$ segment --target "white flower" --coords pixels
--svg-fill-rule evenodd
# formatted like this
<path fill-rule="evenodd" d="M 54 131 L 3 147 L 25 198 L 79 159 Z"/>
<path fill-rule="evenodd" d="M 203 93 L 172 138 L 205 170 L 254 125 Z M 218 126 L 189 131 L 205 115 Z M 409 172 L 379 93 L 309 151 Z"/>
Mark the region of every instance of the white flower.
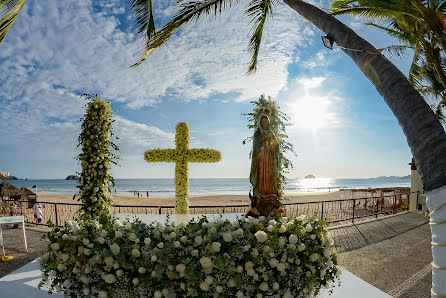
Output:
<path fill-rule="evenodd" d="M 244 231 L 240 228 L 238 229 L 235 231 L 234 230 L 234 235 L 239 236 L 237 237 L 242 237 L 244 235 Z"/>
<path fill-rule="evenodd" d="M 185 265 L 180 263 L 181 264 L 176 265 L 176 271 L 177 271 L 182 275 L 183 275 L 186 269 L 186 266 Z"/>
<path fill-rule="evenodd" d="M 139 257 L 140 255 L 140 251 L 137 249 L 133 249 L 132 251 L 132 255 L 136 257 Z"/>
<path fill-rule="evenodd" d="M 236 270 L 238 273 L 242 273 L 243 271 L 243 267 L 239 265 L 238 265 L 236 269 Z"/>
<path fill-rule="evenodd" d="M 66 279 L 68 280 L 66 280 L 63 282 L 63 286 L 66 288 L 70 288 L 72 284 L 70 280 Z"/>
<path fill-rule="evenodd" d="M 280 237 L 279 240 L 279 246 L 281 247 L 285 246 L 286 242 L 287 241 L 283 238 L 285 237 Z"/>
<path fill-rule="evenodd" d="M 116 281 L 116 277 L 112 274 L 109 274 L 105 276 L 104 279 L 106 283 L 111 284 L 115 282 Z"/>
<path fill-rule="evenodd" d="M 223 240 L 226 242 L 231 242 L 232 240 L 232 235 L 229 233 L 224 233 L 223 236 Z"/>
<path fill-rule="evenodd" d="M 268 237 L 266 233 L 263 231 L 258 231 L 254 234 L 257 240 L 257 241 L 262 243 L 266 241 Z"/>
<path fill-rule="evenodd" d="M 306 230 L 307 232 L 311 232 L 313 229 L 311 225 L 309 224 L 306 225 Z"/>
<path fill-rule="evenodd" d="M 298 251 L 304 251 L 306 247 L 305 248 L 305 244 L 302 243 L 298 245 Z"/>
<path fill-rule="evenodd" d="M 217 242 L 213 242 L 212 244 L 212 248 L 214 252 L 219 252 L 221 247 L 221 243 Z"/>
<path fill-rule="evenodd" d="M 130 230 L 131 228 L 131 223 L 127 223 L 124 227 L 126 230 Z"/>
<path fill-rule="evenodd" d="M 251 255 L 254 257 L 257 257 L 259 254 L 258 250 L 256 249 L 258 248 L 253 248 L 252 253 L 251 251 Z"/>
<path fill-rule="evenodd" d="M 62 260 L 65 262 L 67 262 L 68 258 L 69 260 L 69 255 L 67 254 L 63 254 L 62 256 Z"/>
<path fill-rule="evenodd" d="M 82 275 L 80 278 L 80 280 L 83 282 L 81 283 L 88 284 L 89 284 L 90 280 L 86 275 Z"/>
<path fill-rule="evenodd" d="M 271 219 L 270 221 L 269 219 L 269 223 L 268 221 L 269 225 L 275 226 L 274 225 L 278 224 L 277 223 L 274 219 Z"/>
<path fill-rule="evenodd" d="M 268 284 L 266 282 L 262 282 L 259 286 L 259 289 L 262 291 L 268 291 L 269 289 Z"/>
<path fill-rule="evenodd" d="M 221 286 L 217 286 L 215 289 L 217 293 L 222 293 L 223 291 L 223 287 Z"/>
<path fill-rule="evenodd" d="M 268 225 L 267 230 L 269 232 L 273 232 L 274 228 L 272 225 Z"/>
<path fill-rule="evenodd" d="M 289 291 L 285 292 L 285 294 L 283 296 L 283 298 L 292 298 L 293 297 Z"/>
<path fill-rule="evenodd" d="M 283 263 L 279 263 L 277 266 L 277 270 L 281 272 L 284 272 L 286 268 L 285 264 Z"/>
<path fill-rule="evenodd" d="M 240 291 L 239 290 L 236 294 L 236 297 L 239 298 L 243 298 L 244 297 L 244 293 Z"/>
<path fill-rule="evenodd" d="M 251 247 L 252 246 L 248 244 L 244 246 L 243 249 L 245 251 L 249 251 L 249 250 Z"/>
<path fill-rule="evenodd" d="M 58 243 L 53 243 L 50 245 L 51 249 L 55 250 L 59 250 L 60 247 Z"/>
<path fill-rule="evenodd" d="M 164 248 L 164 244 L 165 243 L 161 242 L 157 244 L 157 247 L 161 249 Z"/>
<path fill-rule="evenodd" d="M 107 292 L 103 291 L 100 291 L 98 297 L 101 298 L 107 298 Z"/>
<path fill-rule="evenodd" d="M 177 234 L 175 232 L 171 232 L 170 235 L 170 239 L 172 239 L 176 238 Z"/>
<path fill-rule="evenodd" d="M 130 233 L 129 238 L 129 240 L 134 241 L 136 240 L 136 234 L 134 233 Z"/>
<path fill-rule="evenodd" d="M 330 248 L 326 248 L 325 250 L 324 248 L 324 257 L 329 258 L 330 258 L 332 251 Z"/>
<path fill-rule="evenodd" d="M 102 237 L 100 237 L 97 239 L 100 244 L 104 244 L 105 243 L 105 239 Z"/>
<path fill-rule="evenodd" d="M 279 233 L 285 233 L 286 231 L 286 226 L 285 225 L 281 225 L 279 229 Z"/>
<path fill-rule="evenodd" d="M 83 238 L 83 240 L 82 240 L 84 245 L 86 246 L 90 243 L 89 239 L 85 238 Z"/>
<path fill-rule="evenodd" d="M 235 283 L 233 279 L 230 279 L 228 282 L 228 286 L 231 287 L 235 287 Z"/>
<path fill-rule="evenodd" d="M 179 248 L 181 244 L 179 241 L 174 241 L 173 244 L 175 248 Z"/>
<path fill-rule="evenodd" d="M 63 234 L 62 239 L 64 240 L 66 240 L 70 237 L 66 234 Z"/>
<path fill-rule="evenodd" d="M 118 255 L 120 251 L 120 248 L 118 244 L 115 243 L 111 245 L 110 248 L 111 252 L 115 255 Z"/>
<path fill-rule="evenodd" d="M 83 291 L 82 291 L 85 296 L 88 296 L 90 292 L 90 289 L 88 288 L 83 288 Z"/>
<path fill-rule="evenodd" d="M 116 275 L 118 278 L 122 277 L 124 273 L 123 270 L 120 269 L 116 271 Z"/>
<path fill-rule="evenodd" d="M 310 234 L 310 238 L 313 240 L 317 239 L 316 238 L 316 234 L 312 234 L 311 236 Z"/>
<path fill-rule="evenodd" d="M 329 267 L 333 266 L 333 264 L 332 260 L 328 260 L 327 262 L 327 266 Z"/>
<path fill-rule="evenodd" d="M 144 241 L 145 245 L 150 245 L 151 241 L 151 239 L 149 238 L 145 238 Z"/>
<path fill-rule="evenodd" d="M 208 291 L 209 289 L 209 284 L 205 283 L 207 282 L 203 282 L 201 283 L 200 283 L 199 287 L 204 291 Z"/>
<path fill-rule="evenodd" d="M 154 297 L 157 298 L 162 298 L 162 294 L 161 291 L 158 290 L 154 292 Z"/>
<path fill-rule="evenodd" d="M 292 244 L 296 244 L 298 242 L 298 238 L 297 235 L 293 234 L 289 236 L 289 243 Z"/>
<path fill-rule="evenodd" d="M 62 287 L 60 285 L 56 285 L 55 288 L 57 293 L 61 293 L 62 291 Z"/>
<path fill-rule="evenodd" d="M 279 263 L 279 261 L 277 259 L 273 258 L 269 261 L 270 266 L 274 268 L 275 266 L 276 268 Z"/>
<path fill-rule="evenodd" d="M 206 257 L 202 257 L 200 260 L 201 265 L 206 269 L 207 268 L 211 268 L 213 265 L 212 260 L 210 258 Z"/>
<path fill-rule="evenodd" d="M 140 267 L 139 266 L 138 271 L 140 274 L 144 274 L 146 271 L 146 269 L 142 267 Z"/>
<path fill-rule="evenodd" d="M 58 270 L 60 271 L 64 271 L 66 268 L 67 267 L 63 264 L 59 264 L 57 267 Z"/>
<path fill-rule="evenodd" d="M 323 278 L 324 277 L 326 273 L 326 269 L 322 269 L 320 272 L 320 277 Z"/>
<path fill-rule="evenodd" d="M 120 229 L 118 228 L 122 227 L 122 223 L 118 220 L 116 221 L 115 221 L 113 225 L 114 229 Z"/>
<path fill-rule="evenodd" d="M 108 233 L 106 230 L 102 230 L 100 234 L 101 237 L 106 237 Z"/>
<path fill-rule="evenodd" d="M 106 257 L 104 260 L 104 261 L 106 265 L 111 267 L 112 266 L 113 266 L 114 261 L 112 257 Z"/>
<path fill-rule="evenodd" d="M 319 257 L 319 254 L 315 253 L 312 253 L 310 256 L 310 261 L 313 262 L 317 261 Z"/>
<path fill-rule="evenodd" d="M 342 271 L 339 267 L 338 269 L 337 267 L 336 276 L 338 276 L 342 275 L 343 272 Z"/>
<path fill-rule="evenodd" d="M 157 256 L 155 255 L 154 255 L 151 257 L 151 261 L 154 262 L 158 261 L 157 260 Z"/>
<path fill-rule="evenodd" d="M 115 231 L 115 238 L 121 238 L 122 236 L 122 232 L 120 231 Z"/>
<path fill-rule="evenodd" d="M 187 239 L 188 239 L 187 236 L 182 236 L 180 239 L 180 240 L 182 243 L 186 243 Z"/>
<path fill-rule="evenodd" d="M 206 275 L 205 282 L 210 285 L 212 284 L 214 280 L 213 277 L 208 275 L 207 277 Z"/>
<path fill-rule="evenodd" d="M 194 243 L 197 245 L 201 245 L 203 240 L 204 239 L 200 236 L 196 236 L 194 239 Z"/>
<path fill-rule="evenodd" d="M 133 278 L 132 282 L 134 285 L 138 285 L 139 284 L 139 280 L 136 276 L 135 278 Z"/>
<path fill-rule="evenodd" d="M 273 284 L 273 288 L 274 290 L 278 290 L 280 287 L 279 283 L 278 282 L 274 282 Z"/>

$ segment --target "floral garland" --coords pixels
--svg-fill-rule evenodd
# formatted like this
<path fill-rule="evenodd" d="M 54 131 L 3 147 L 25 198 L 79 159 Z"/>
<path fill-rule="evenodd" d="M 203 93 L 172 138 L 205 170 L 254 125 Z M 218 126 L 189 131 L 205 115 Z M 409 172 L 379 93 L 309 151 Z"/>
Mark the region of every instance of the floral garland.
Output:
<path fill-rule="evenodd" d="M 221 160 L 221 153 L 216 150 L 204 148 L 201 149 L 197 148 L 189 149 L 189 128 L 188 124 L 184 122 L 179 122 L 176 127 L 176 133 L 175 137 L 176 149 L 157 149 L 146 151 L 144 157 L 147 162 L 175 162 L 176 164 L 175 170 L 176 198 L 176 214 L 187 214 L 189 210 L 189 203 L 188 199 L 189 187 L 188 162 L 217 162 Z"/>
<path fill-rule="evenodd" d="M 120 149 L 108 139 L 113 136 L 111 119 L 112 113 L 109 102 L 102 101 L 99 97 L 92 98 L 89 94 L 83 95 L 92 101 L 87 106 L 86 113 L 82 119 L 82 131 L 79 137 L 79 146 L 81 146 L 82 152 L 77 158 L 81 162 L 82 170 L 78 187 L 80 191 L 80 199 L 83 204 L 80 211 L 81 218 L 90 219 L 109 214 L 109 208 L 112 203 L 112 199 L 110 194 L 109 183 L 114 184 L 114 178 L 108 173 L 110 162 L 114 163 L 118 157 L 110 151 Z"/>
<path fill-rule="evenodd" d="M 324 227 L 324 222 L 313 219 L 307 220 L 303 217 L 289 220 L 285 217 L 275 219 L 262 217 L 258 219 L 241 218 L 232 222 L 220 219 L 210 222 L 204 217 L 197 222 L 192 221 L 186 224 L 146 224 L 141 222 L 115 219 L 88 220 L 77 222 L 67 222 L 62 228 L 56 228 L 48 233 L 49 244 L 40 261 L 43 279 L 39 286 L 47 285 L 51 291 L 62 292 L 68 297 L 169 297 L 175 295 L 179 297 L 309 297 L 317 294 L 322 287 L 331 288 L 341 271 L 337 266 L 337 257 L 333 241 Z"/>

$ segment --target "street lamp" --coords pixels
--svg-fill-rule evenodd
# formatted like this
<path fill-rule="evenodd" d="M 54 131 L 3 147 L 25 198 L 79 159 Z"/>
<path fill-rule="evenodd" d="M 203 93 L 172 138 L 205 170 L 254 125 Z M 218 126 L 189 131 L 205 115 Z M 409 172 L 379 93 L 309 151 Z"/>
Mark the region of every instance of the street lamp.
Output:
<path fill-rule="evenodd" d="M 325 47 L 329 48 L 329 49 L 333 50 L 333 46 L 334 42 L 333 38 L 332 38 L 328 36 L 321 36 L 321 38 Z"/>

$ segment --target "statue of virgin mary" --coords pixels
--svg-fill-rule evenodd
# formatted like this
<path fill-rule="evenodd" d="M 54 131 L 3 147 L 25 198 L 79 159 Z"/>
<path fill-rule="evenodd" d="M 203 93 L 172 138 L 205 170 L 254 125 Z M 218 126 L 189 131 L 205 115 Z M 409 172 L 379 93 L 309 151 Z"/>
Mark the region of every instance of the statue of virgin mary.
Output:
<path fill-rule="evenodd" d="M 251 209 L 247 215 L 255 217 L 260 216 L 267 216 L 274 215 L 275 209 L 279 212 L 283 212 L 282 205 L 279 200 L 280 191 L 277 188 L 277 182 L 279 178 L 279 141 L 270 127 L 270 121 L 267 115 L 261 115 L 258 122 L 259 126 L 254 134 L 253 141 L 253 146 L 250 177 L 253 193 L 250 197 L 251 201 Z"/>

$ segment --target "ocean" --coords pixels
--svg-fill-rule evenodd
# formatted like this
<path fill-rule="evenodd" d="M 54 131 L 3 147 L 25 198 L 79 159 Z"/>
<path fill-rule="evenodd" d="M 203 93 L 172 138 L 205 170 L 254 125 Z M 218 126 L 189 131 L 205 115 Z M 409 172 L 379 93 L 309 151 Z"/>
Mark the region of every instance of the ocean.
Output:
<path fill-rule="evenodd" d="M 353 189 L 375 188 L 388 187 L 410 187 L 410 177 L 379 177 L 381 178 L 359 179 L 339 179 L 325 178 L 303 179 L 288 179 L 283 191 L 287 194 L 305 192 L 313 192 L 342 189 L 344 188 Z M 191 178 L 189 191 L 190 195 L 210 195 L 233 194 L 248 194 L 250 187 L 249 180 L 244 178 L 228 178 L 220 179 L 208 178 L 198 179 Z M 175 191 L 174 179 L 116 179 L 116 185 L 112 190 L 121 195 L 132 195 L 134 190 L 138 191 L 144 195 L 148 190 L 151 196 L 162 197 L 174 197 Z M 61 194 L 74 194 L 79 190 L 76 188 L 77 182 L 72 180 L 54 179 L 38 179 L 34 180 L 10 180 L 9 182 L 17 187 L 26 187 L 33 191 L 38 193 Z M 36 188 L 31 187 L 36 184 Z"/>

